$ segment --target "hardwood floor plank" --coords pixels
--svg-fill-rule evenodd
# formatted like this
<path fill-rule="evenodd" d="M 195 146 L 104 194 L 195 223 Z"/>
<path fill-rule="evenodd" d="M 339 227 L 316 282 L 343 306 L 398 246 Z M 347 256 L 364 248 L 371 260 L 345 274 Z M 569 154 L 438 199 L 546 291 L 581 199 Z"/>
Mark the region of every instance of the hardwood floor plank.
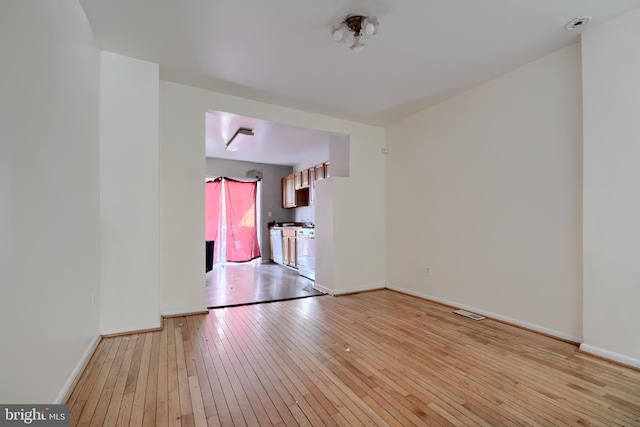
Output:
<path fill-rule="evenodd" d="M 105 341 L 101 340 L 96 349 L 96 351 L 87 365 L 85 370 L 71 393 L 67 402 L 73 410 L 70 413 L 70 423 L 78 423 L 81 414 L 84 408 L 91 391 L 98 386 L 97 382 L 103 366 L 109 354 L 113 341 L 109 340 Z"/>
<path fill-rule="evenodd" d="M 125 405 L 125 411 L 128 412 L 128 403 L 132 397 L 125 392 L 135 348 L 139 340 L 137 335 L 125 336 L 125 340 L 128 340 L 123 360 L 120 366 L 120 370 L 114 373 L 115 383 L 113 388 L 110 392 L 110 399 L 106 414 L 102 426 L 114 426 L 118 423 L 120 411 L 123 406 L 123 400 L 126 400 Z M 125 424 L 128 424 L 128 419 L 126 419 Z M 128 416 L 124 413 L 123 418 Z"/>
<path fill-rule="evenodd" d="M 239 328 L 229 327 L 232 333 L 227 335 L 230 350 L 229 355 L 231 358 L 232 364 L 249 402 L 257 420 L 271 420 L 271 424 L 276 424 L 282 421 L 271 401 L 268 397 L 260 381 L 256 378 L 256 374 L 252 367 L 253 364 L 247 359 L 247 355 L 251 357 L 250 352 L 244 352 L 243 346 L 238 343 L 237 337 L 250 333 L 241 322 L 234 322 Z"/>
<path fill-rule="evenodd" d="M 124 388 L 123 397 L 120 406 L 116 425 L 129 425 L 132 415 L 135 396 L 137 390 L 139 376 L 143 354 L 143 350 L 146 339 L 146 337 L 142 335 L 134 337 L 136 340 Z M 139 392 L 144 393 L 144 388 Z M 142 425 L 139 421 L 136 425 Z"/>
<path fill-rule="evenodd" d="M 267 347 L 262 344 L 263 336 L 255 333 L 251 336 L 245 336 L 242 344 L 251 352 L 254 362 L 254 370 L 263 386 L 282 421 L 280 422 L 274 421 L 274 425 L 281 424 L 291 426 L 298 425 L 289 408 L 295 401 L 293 397 L 279 379 L 287 376 L 283 373 Z M 237 318 L 242 320 L 247 327 L 251 322 L 247 322 L 245 317 L 239 315 Z"/>
<path fill-rule="evenodd" d="M 181 426 L 180 387 L 179 380 L 180 382 L 178 367 L 178 357 L 176 347 L 176 318 L 170 318 L 166 320 L 168 333 L 167 338 L 167 406 L 168 426 Z"/>
<path fill-rule="evenodd" d="M 109 371 L 96 406 L 95 407 L 95 411 L 91 417 L 89 426 L 103 426 L 107 412 L 113 393 L 123 361 L 125 356 L 126 350 L 130 341 L 127 337 L 123 337 L 117 349 L 117 352 Z"/>
<path fill-rule="evenodd" d="M 212 419 L 224 426 L 229 426 L 233 425 L 232 417 L 226 402 L 222 388 L 222 382 L 217 373 L 210 353 L 210 349 L 208 345 L 210 337 L 207 334 L 207 322 L 206 318 L 202 318 L 199 323 L 201 325 L 201 332 L 198 336 L 198 340 L 197 344 L 199 349 L 198 353 L 202 354 L 202 359 L 204 366 L 204 371 L 199 372 L 199 377 L 202 378 L 201 385 L 206 383 L 210 389 L 203 397 L 208 420 Z M 199 318 L 199 316 L 193 316 L 193 320 Z M 212 400 L 207 399 L 210 393 Z"/>
<path fill-rule="evenodd" d="M 224 354 L 224 343 L 223 336 L 218 333 L 219 320 L 222 313 L 217 311 L 212 317 L 210 314 L 207 320 L 209 326 L 206 330 L 211 334 L 209 338 L 212 344 L 209 345 L 209 353 L 212 359 L 220 386 L 221 395 L 224 396 L 225 404 L 229 412 L 233 426 L 242 426 L 246 424 L 239 401 L 236 397 L 232 382 L 234 379 L 233 367 L 224 363 L 220 353 Z M 240 396 L 241 401 L 243 396 Z"/>
<path fill-rule="evenodd" d="M 188 379 L 190 388 L 190 392 L 192 405 L 192 411 L 194 418 L 194 425 L 199 426 L 203 426 L 207 424 L 207 419 L 204 408 L 204 404 L 202 398 L 202 394 L 200 390 L 200 386 L 198 380 L 196 376 L 189 376 Z"/>
<path fill-rule="evenodd" d="M 99 402 L 99 399 L 108 378 L 109 373 L 115 359 L 121 340 L 122 339 L 115 339 L 113 340 L 109 340 L 112 344 L 106 359 L 102 363 L 98 377 L 96 379 L 92 388 L 84 390 L 84 393 L 88 393 L 83 409 L 78 420 L 78 424 L 86 424 L 90 423 L 94 416 L 96 408 Z"/>
<path fill-rule="evenodd" d="M 294 404 L 289 407 L 290 411 L 293 415 L 297 423 L 297 425 L 307 427 L 313 427 L 313 425 L 302 411 L 298 405 L 299 404 Z"/>
<path fill-rule="evenodd" d="M 241 363 L 244 374 L 243 385 L 248 388 L 247 392 L 251 391 L 250 397 L 253 401 L 254 411 L 259 419 L 266 415 L 272 424 L 277 424 L 284 421 L 280 416 L 277 409 L 271 400 L 269 394 L 260 380 L 261 372 L 255 371 L 254 366 L 259 364 L 252 354 L 245 355 L 242 349 L 246 347 L 239 345 L 235 353 L 242 358 Z"/>
<path fill-rule="evenodd" d="M 149 377 L 149 367 L 153 335 L 151 334 L 147 334 L 139 341 L 143 343 L 143 349 L 139 354 L 139 358 L 134 359 L 139 366 L 138 373 L 135 383 L 135 389 L 131 412 L 130 420 L 129 424 L 139 426 L 143 425 L 147 381 Z"/>
<path fill-rule="evenodd" d="M 160 355 L 160 348 L 161 332 L 153 332 L 151 335 L 151 347 L 149 356 L 147 380 L 146 384 L 143 414 L 143 427 L 152 427 L 156 425 L 156 421 L 157 405 L 159 401 L 158 397 L 159 383 Z"/>
<path fill-rule="evenodd" d="M 577 346 L 489 319 L 477 322 L 453 314 L 451 308 L 386 290 L 335 298 L 326 296 L 266 304 L 212 310 L 208 315 L 202 314 L 166 319 L 164 330 L 103 339 L 69 397 L 71 425 L 131 425 L 294 426 L 421 425 L 432 426 L 640 426 L 640 372 L 577 352 Z"/>
<path fill-rule="evenodd" d="M 335 422 L 332 421 L 331 415 L 317 398 L 316 393 L 312 392 L 312 394 L 305 395 L 298 403 L 312 425 L 325 426 L 335 426 Z M 315 389 L 319 392 L 319 389 Z"/>
<path fill-rule="evenodd" d="M 160 335 L 158 362 L 157 398 L 155 421 L 156 425 L 161 427 L 165 427 L 169 425 L 169 391 L 169 364 L 168 360 L 169 342 L 169 331 L 168 320 L 165 320 L 163 329 Z"/>
<path fill-rule="evenodd" d="M 199 317 L 195 316 L 190 316 L 185 320 L 188 322 L 191 333 L 189 342 L 184 345 L 189 347 L 194 361 L 194 372 L 192 376 L 197 379 L 201 396 L 192 396 L 192 399 L 198 399 L 202 401 L 203 407 L 205 414 L 205 419 L 213 418 L 218 419 L 215 403 L 209 378 L 203 355 L 201 351 L 200 342 L 203 337 L 201 327 L 203 323 Z"/>
<path fill-rule="evenodd" d="M 184 318 L 180 317 L 174 319 L 174 330 L 176 361 L 176 367 L 179 401 L 179 410 L 182 425 L 189 425 L 189 422 L 185 420 L 185 417 L 192 414 L 192 405 L 190 392 L 189 377 L 185 355 L 185 351 L 183 330 L 188 338 L 188 329 L 186 324 Z"/>

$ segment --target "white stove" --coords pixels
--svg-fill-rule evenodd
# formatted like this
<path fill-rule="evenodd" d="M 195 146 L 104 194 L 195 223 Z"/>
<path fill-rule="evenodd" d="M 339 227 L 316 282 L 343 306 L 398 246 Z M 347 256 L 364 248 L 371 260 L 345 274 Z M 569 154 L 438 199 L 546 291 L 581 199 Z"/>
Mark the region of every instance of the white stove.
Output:
<path fill-rule="evenodd" d="M 299 274 L 310 279 L 315 281 L 315 229 L 302 227 L 302 228 L 298 229 L 296 238 L 297 256 L 297 261 Z"/>

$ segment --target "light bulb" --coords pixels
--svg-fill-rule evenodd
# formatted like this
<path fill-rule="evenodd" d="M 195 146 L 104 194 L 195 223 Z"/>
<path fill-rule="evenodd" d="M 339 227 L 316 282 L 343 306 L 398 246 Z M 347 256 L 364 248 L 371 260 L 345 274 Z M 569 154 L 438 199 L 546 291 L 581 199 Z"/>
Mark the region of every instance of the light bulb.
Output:
<path fill-rule="evenodd" d="M 357 34 L 354 38 L 354 42 L 350 49 L 357 53 L 361 53 L 367 46 L 367 44 L 363 42 L 363 37 Z"/>
<path fill-rule="evenodd" d="M 366 17 L 363 23 L 361 31 L 365 37 L 372 36 L 375 32 L 375 25 L 370 22 L 369 21 Z"/>
<path fill-rule="evenodd" d="M 335 41 L 339 43 L 343 43 L 346 41 L 347 29 L 345 24 L 342 22 L 339 26 L 335 27 L 332 28 L 332 36 Z"/>
<path fill-rule="evenodd" d="M 376 17 L 368 17 L 364 19 L 363 23 L 362 30 L 367 37 L 370 36 L 377 34 L 379 23 Z"/>

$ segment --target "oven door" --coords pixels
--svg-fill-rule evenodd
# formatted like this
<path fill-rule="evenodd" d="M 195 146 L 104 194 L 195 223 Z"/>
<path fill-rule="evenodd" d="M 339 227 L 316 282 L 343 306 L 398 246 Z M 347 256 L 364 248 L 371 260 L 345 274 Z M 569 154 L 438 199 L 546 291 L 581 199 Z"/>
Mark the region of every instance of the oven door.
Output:
<path fill-rule="evenodd" d="M 310 279 L 315 281 L 315 240 L 313 236 L 310 236 L 299 233 L 296 240 L 297 248 L 297 261 L 299 274 Z"/>

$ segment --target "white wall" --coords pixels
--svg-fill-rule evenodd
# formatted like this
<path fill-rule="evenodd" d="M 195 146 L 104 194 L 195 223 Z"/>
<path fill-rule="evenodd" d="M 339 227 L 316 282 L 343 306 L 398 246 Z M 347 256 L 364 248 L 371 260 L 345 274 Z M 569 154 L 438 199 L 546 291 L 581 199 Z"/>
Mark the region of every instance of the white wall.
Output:
<path fill-rule="evenodd" d="M 316 248 L 316 265 L 331 266 L 316 270 L 314 287 L 325 293 L 335 294 L 334 274 L 335 254 L 331 239 L 323 239 L 319 236 L 335 236 L 334 230 L 333 187 L 334 178 L 328 178 L 316 182 L 315 193 L 315 199 L 316 203 L 323 207 L 314 218 L 316 230 L 316 236 L 315 240 Z"/>
<path fill-rule="evenodd" d="M 330 176 L 349 177 L 350 159 L 349 157 L 350 149 L 349 135 L 333 134 L 327 134 L 328 142 L 328 148 L 327 153 L 318 155 L 294 166 L 294 171 L 299 171 L 330 161 Z M 314 200 L 309 206 L 296 208 L 294 210 L 295 219 L 298 223 L 307 221 L 315 223 L 315 210 L 316 202 Z"/>
<path fill-rule="evenodd" d="M 307 169 L 323 163 L 329 160 L 329 145 L 328 143 L 326 153 L 314 153 L 314 155 L 293 166 L 293 171 L 295 172 Z M 296 222 L 310 221 L 309 222 L 315 223 L 315 202 L 312 200 L 309 206 L 305 206 L 289 209 L 292 212 L 293 218 Z M 332 138 L 334 135 L 327 135 L 328 138 Z M 309 185 L 313 185 L 311 181 Z"/>
<path fill-rule="evenodd" d="M 584 106 L 584 343 L 582 349 L 640 367 L 640 308 L 640 169 L 640 45 L 640 8 L 585 32 L 582 41 Z"/>
<path fill-rule="evenodd" d="M 579 45 L 572 45 L 459 95 L 387 128 L 387 200 L 388 282 L 390 287 L 464 307 L 562 337 L 579 341 L 582 333 L 581 248 L 581 82 Z M 432 276 L 427 278 L 426 269 L 432 266 Z"/>
<path fill-rule="evenodd" d="M 303 206 L 291 209 L 294 215 L 294 222 L 308 222 L 315 223 L 315 204 L 313 201 L 307 206 Z"/>
<path fill-rule="evenodd" d="M 44 2 L 37 0 L 10 0 L 0 4 L 0 55 L 2 62 L 0 82 L 0 335 L 3 344 L 0 353 L 0 403 L 46 403 L 60 401 L 83 360 L 98 336 L 99 250 L 98 113 L 99 91 L 99 53 L 87 20 L 78 2 Z"/>
<path fill-rule="evenodd" d="M 159 304 L 159 66 L 155 64 L 102 51 L 101 62 L 100 120 L 100 152 L 101 268 L 100 325 L 102 334 L 160 327 Z"/>
<path fill-rule="evenodd" d="M 162 240 L 161 307 L 162 311 L 200 309 L 204 306 L 204 272 L 202 266 L 202 237 L 204 233 L 204 190 L 205 162 L 204 152 L 205 130 L 204 123 L 206 110 L 219 110 L 286 124 L 350 135 L 351 178 L 333 184 L 338 190 L 334 203 L 334 225 L 339 230 L 350 231 L 357 227 L 361 235 L 372 236 L 374 244 L 355 239 L 349 231 L 324 237 L 332 247 L 335 258 L 352 260 L 349 264 L 336 267 L 319 262 L 318 269 L 333 270 L 335 292 L 342 292 L 349 289 L 363 289 L 384 285 L 385 271 L 384 229 L 385 207 L 384 176 L 384 157 L 379 152 L 384 143 L 384 129 L 285 108 L 167 82 L 161 82 L 161 148 Z"/>

